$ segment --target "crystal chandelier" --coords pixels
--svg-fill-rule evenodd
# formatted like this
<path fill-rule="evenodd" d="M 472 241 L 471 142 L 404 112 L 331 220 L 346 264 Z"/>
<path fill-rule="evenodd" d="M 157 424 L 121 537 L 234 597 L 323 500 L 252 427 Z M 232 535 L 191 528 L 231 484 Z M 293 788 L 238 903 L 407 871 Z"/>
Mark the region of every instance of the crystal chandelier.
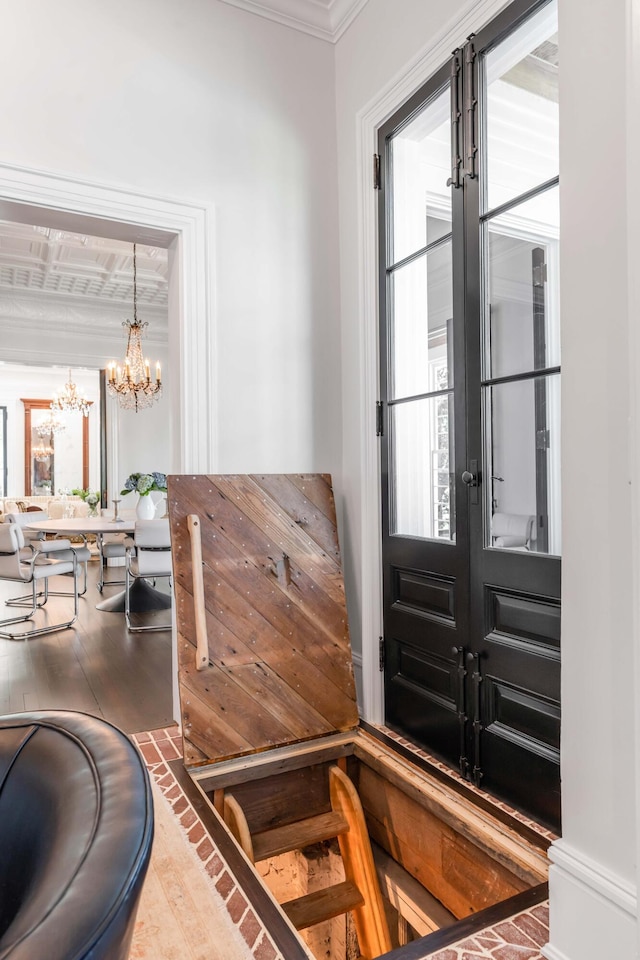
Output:
<path fill-rule="evenodd" d="M 66 430 L 66 425 L 62 419 L 50 408 L 46 418 L 37 424 L 35 428 L 38 437 L 43 438 L 49 438 L 52 434 L 56 434 Z"/>
<path fill-rule="evenodd" d="M 151 406 L 161 394 L 162 388 L 160 362 L 156 363 L 156 373 L 155 382 L 151 381 L 149 360 L 144 358 L 142 348 L 142 331 L 149 325 L 145 322 L 141 324 L 137 318 L 137 285 L 136 244 L 133 243 L 133 322 L 126 320 L 121 324 L 128 329 L 127 348 L 122 368 L 113 362 L 108 365 L 109 374 L 107 386 L 110 394 L 117 398 L 123 408 L 137 411 Z"/>
<path fill-rule="evenodd" d="M 43 441 L 41 438 L 39 445 L 34 450 L 33 454 L 36 461 L 40 462 L 44 462 L 50 459 L 54 452 L 53 446 L 50 443 L 45 446 Z"/>
<path fill-rule="evenodd" d="M 62 390 L 55 394 L 50 409 L 54 415 L 61 412 L 80 412 L 86 417 L 88 416 L 91 403 L 72 380 L 71 371 L 69 368 L 69 379 Z"/>

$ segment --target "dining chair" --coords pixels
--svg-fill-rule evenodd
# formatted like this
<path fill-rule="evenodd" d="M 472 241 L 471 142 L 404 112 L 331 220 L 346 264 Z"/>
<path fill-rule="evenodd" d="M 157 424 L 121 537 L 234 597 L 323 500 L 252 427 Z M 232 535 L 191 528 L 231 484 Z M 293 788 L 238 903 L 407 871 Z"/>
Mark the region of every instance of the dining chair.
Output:
<path fill-rule="evenodd" d="M 13 513 L 4 514 L 3 521 L 16 524 L 22 528 L 26 547 L 33 546 L 38 552 L 59 560 L 71 560 L 71 551 L 75 554 L 78 564 L 83 565 L 83 586 L 77 595 L 84 596 L 87 590 L 88 574 L 88 562 L 92 556 L 84 536 L 82 544 L 72 544 L 68 538 L 59 538 L 47 540 L 43 531 L 29 530 L 27 526 L 49 519 L 48 513 L 42 511 L 37 512 Z M 28 595 L 9 599 L 6 604 L 21 605 L 31 598 Z M 48 591 L 51 595 L 72 596 L 71 592 Z M 41 592 L 38 597 L 44 597 Z M 44 600 L 37 605 L 43 605 Z"/>
<path fill-rule="evenodd" d="M 171 623 L 143 626 L 132 626 L 131 617 L 130 592 L 133 580 L 142 579 L 172 578 L 172 561 L 169 522 L 168 518 L 136 521 L 133 535 L 126 550 L 125 567 L 125 618 L 128 630 L 132 632 L 147 632 L 171 629 Z"/>
<path fill-rule="evenodd" d="M 31 543 L 27 549 L 21 526 L 15 523 L 1 523 L 0 528 L 0 580 L 14 581 L 32 584 L 31 610 L 18 616 L 0 620 L 0 637 L 11 639 L 25 639 L 50 633 L 69 628 L 78 618 L 78 604 L 77 557 L 73 551 L 69 549 L 69 559 L 59 559 L 41 552 Z M 16 632 L 4 629 L 8 626 L 32 619 L 39 607 L 47 601 L 49 590 L 49 577 L 62 574 L 73 574 L 74 616 L 69 620 L 24 631 Z M 43 602 L 39 605 L 36 584 L 43 582 Z"/>
<path fill-rule="evenodd" d="M 105 534 L 97 537 L 97 543 L 100 567 L 97 585 L 98 592 L 102 593 L 104 586 L 121 585 L 125 583 L 125 579 L 105 579 L 105 573 L 107 561 L 111 559 L 124 559 L 126 555 L 127 542 L 130 538 L 122 534 Z"/>

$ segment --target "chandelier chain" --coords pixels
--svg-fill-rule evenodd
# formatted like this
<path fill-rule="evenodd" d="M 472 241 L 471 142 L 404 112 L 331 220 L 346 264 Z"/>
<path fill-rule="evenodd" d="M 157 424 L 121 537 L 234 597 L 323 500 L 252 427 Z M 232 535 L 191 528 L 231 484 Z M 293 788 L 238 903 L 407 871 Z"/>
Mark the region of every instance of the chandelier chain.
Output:
<path fill-rule="evenodd" d="M 156 364 L 156 374 L 155 383 L 151 379 L 149 360 L 144 359 L 142 347 L 142 332 L 149 324 L 139 322 L 137 312 L 137 267 L 136 244 L 133 243 L 133 322 L 126 320 L 121 324 L 128 329 L 127 346 L 122 368 L 111 361 L 108 368 L 109 372 L 107 385 L 109 394 L 117 399 L 124 409 L 132 409 L 136 412 L 151 405 L 161 395 L 162 389 L 160 362 Z"/>

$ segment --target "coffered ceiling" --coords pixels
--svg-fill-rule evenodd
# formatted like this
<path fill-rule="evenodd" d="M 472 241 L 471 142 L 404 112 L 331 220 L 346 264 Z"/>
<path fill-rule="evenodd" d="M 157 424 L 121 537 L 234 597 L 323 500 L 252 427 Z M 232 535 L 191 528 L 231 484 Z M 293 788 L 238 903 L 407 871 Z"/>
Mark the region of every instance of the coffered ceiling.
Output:
<path fill-rule="evenodd" d="M 9 331 L 17 324 L 35 334 L 49 332 L 54 323 L 59 330 L 79 336 L 95 334 L 98 325 L 103 335 L 122 338 L 122 320 L 133 319 L 133 247 L 130 243 L 15 222 L 0 221 L 0 330 Z M 152 321 L 153 339 L 167 339 L 167 250 L 138 244 L 137 249 L 137 298 L 139 319 Z"/>

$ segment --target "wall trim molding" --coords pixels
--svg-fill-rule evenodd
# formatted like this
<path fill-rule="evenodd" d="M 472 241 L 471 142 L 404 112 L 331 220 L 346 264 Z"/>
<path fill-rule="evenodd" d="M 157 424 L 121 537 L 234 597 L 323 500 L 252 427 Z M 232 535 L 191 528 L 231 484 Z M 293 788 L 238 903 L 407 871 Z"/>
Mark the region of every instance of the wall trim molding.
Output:
<path fill-rule="evenodd" d="M 372 722 L 382 722 L 384 718 L 384 678 L 378 667 L 378 639 L 383 633 L 382 598 L 379 442 L 373 426 L 374 411 L 378 392 L 377 195 L 371 185 L 371 157 L 377 150 L 377 130 L 422 84 L 446 62 L 453 50 L 508 5 L 508 0 L 468 0 L 459 15 L 448 22 L 414 58 L 411 62 L 356 114 L 357 203 L 358 294 L 358 330 L 362 375 L 360 394 L 359 427 L 363 439 L 361 458 L 361 593 L 363 717 Z"/>
<path fill-rule="evenodd" d="M 547 944 L 541 948 L 541 955 L 547 959 L 545 960 L 571 960 L 564 952 L 558 950 L 549 944 Z"/>
<path fill-rule="evenodd" d="M 212 204 L 140 193 L 131 187 L 86 180 L 55 172 L 0 163 L 0 216 L 6 219 L 57 227 L 169 248 L 170 260 L 173 254 L 173 291 L 169 304 L 169 331 L 170 347 L 176 366 L 171 381 L 171 401 L 174 414 L 172 456 L 176 469 L 188 472 L 214 471 L 217 460 L 215 326 L 214 322 L 213 273 L 214 212 Z"/>
<path fill-rule="evenodd" d="M 261 17 L 335 44 L 369 0 L 223 0 L 223 2 Z"/>
<path fill-rule="evenodd" d="M 619 876 L 563 839 L 559 839 L 551 845 L 548 852 L 549 858 L 556 868 L 567 874 L 582 887 L 587 889 L 591 896 L 596 895 L 608 905 L 614 905 L 635 921 L 637 916 L 637 891 L 635 885 Z"/>

